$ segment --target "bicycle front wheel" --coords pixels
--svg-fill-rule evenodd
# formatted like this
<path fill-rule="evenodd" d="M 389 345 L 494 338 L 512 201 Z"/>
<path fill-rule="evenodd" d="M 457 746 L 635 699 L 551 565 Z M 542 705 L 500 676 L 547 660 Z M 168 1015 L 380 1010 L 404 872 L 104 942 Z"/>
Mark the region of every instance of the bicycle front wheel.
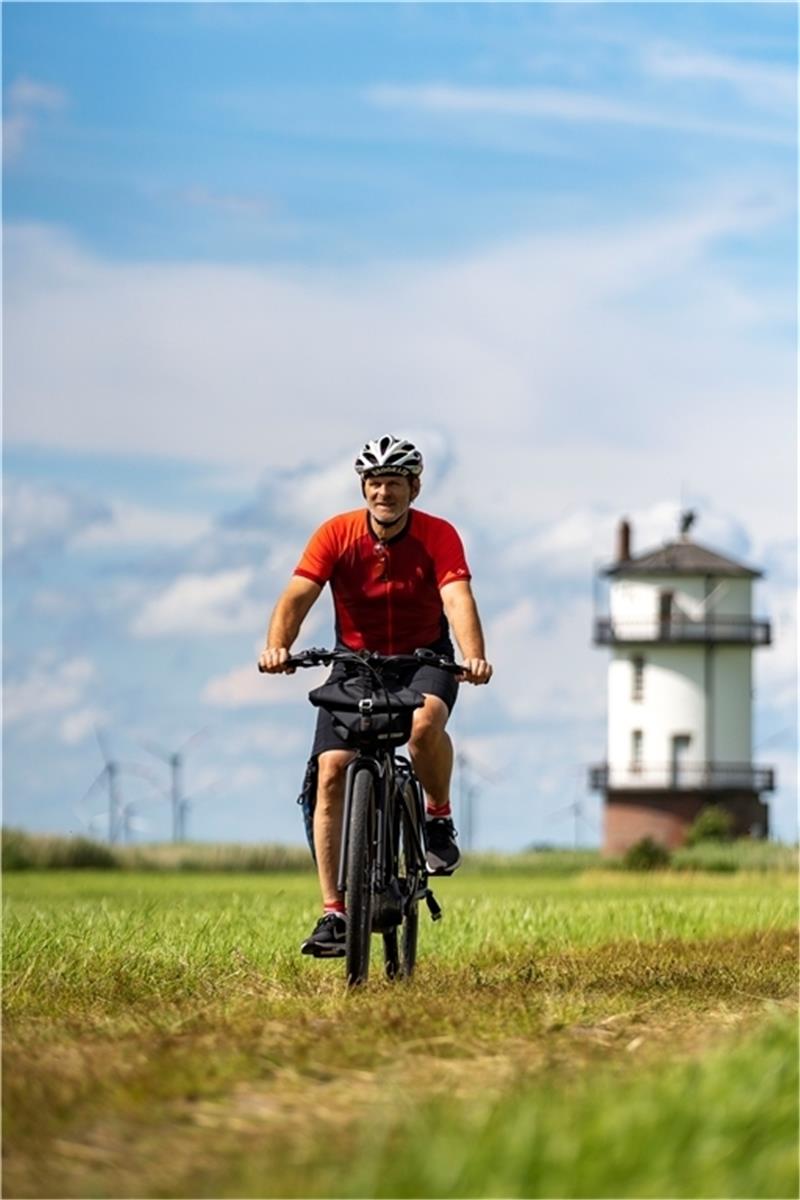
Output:
<path fill-rule="evenodd" d="M 350 987 L 366 982 L 368 976 L 371 938 L 373 870 L 374 866 L 375 790 L 373 774 L 367 769 L 362 769 L 355 775 L 351 800 L 347 850 L 346 893 L 347 910 L 346 959 L 347 982 Z"/>

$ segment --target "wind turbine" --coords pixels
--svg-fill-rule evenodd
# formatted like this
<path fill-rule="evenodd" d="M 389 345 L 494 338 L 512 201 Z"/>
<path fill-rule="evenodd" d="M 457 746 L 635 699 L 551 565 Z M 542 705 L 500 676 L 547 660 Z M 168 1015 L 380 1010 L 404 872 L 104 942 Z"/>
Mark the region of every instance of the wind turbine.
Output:
<path fill-rule="evenodd" d="M 125 816 L 125 811 L 128 806 L 123 804 L 120 793 L 119 778 L 121 771 L 144 779 L 152 786 L 156 786 L 149 772 L 133 763 L 123 763 L 113 757 L 110 748 L 107 737 L 100 728 L 95 727 L 95 733 L 104 765 L 76 807 L 80 820 L 85 820 L 81 813 L 91 796 L 106 784 L 108 793 L 107 816 L 108 823 L 107 830 L 109 843 L 113 844 L 119 835 L 130 827 L 130 818 Z M 95 821 L 100 814 L 95 814 L 86 822 L 90 833 L 94 833 Z"/>
<path fill-rule="evenodd" d="M 463 750 L 458 750 L 456 756 L 456 761 L 459 769 L 458 780 L 459 814 L 462 827 L 461 833 L 465 850 L 473 850 L 476 822 L 477 800 L 480 793 L 478 785 L 471 780 L 470 776 L 477 775 L 490 784 L 501 778 L 503 773 L 489 773 L 477 766 L 474 759 Z"/>
<path fill-rule="evenodd" d="M 219 790 L 220 780 L 214 780 L 189 795 L 182 795 L 180 799 L 178 826 L 181 842 L 188 842 L 188 818 L 193 805 L 197 802 L 199 796 L 202 800 L 211 798 Z M 202 796 L 202 792 L 211 792 L 212 796 Z"/>
<path fill-rule="evenodd" d="M 120 817 L 122 840 L 129 844 L 133 842 L 135 832 L 146 832 L 151 826 L 139 815 L 137 807 L 131 800 L 121 805 Z"/>
<path fill-rule="evenodd" d="M 177 843 L 185 839 L 190 801 L 183 793 L 183 768 L 186 748 L 208 730 L 206 726 L 192 734 L 176 751 L 169 751 L 154 742 L 142 742 L 143 747 L 151 754 L 165 762 L 170 769 L 170 797 L 172 809 L 172 841 Z"/>
<path fill-rule="evenodd" d="M 563 813 L 569 812 L 573 814 L 574 820 L 574 849 L 578 849 L 580 845 L 580 826 L 582 822 L 591 832 L 596 832 L 595 828 L 591 822 L 586 819 L 583 813 L 583 804 L 580 797 L 581 791 L 581 782 L 577 783 L 575 797 L 572 802 L 548 813 L 546 819 L 558 816 Z"/>

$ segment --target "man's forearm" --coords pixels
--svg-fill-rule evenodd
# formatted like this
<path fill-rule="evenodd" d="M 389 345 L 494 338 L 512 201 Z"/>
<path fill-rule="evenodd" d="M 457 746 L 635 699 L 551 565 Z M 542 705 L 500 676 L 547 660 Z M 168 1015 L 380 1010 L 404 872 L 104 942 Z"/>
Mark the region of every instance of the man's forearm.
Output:
<path fill-rule="evenodd" d="M 305 613 L 299 603 L 295 600 L 290 601 L 280 600 L 275 608 L 269 623 L 266 639 L 266 646 L 276 648 L 291 648 L 299 633 Z"/>
<path fill-rule="evenodd" d="M 465 593 L 450 600 L 446 607 L 446 614 L 461 653 L 465 659 L 485 659 L 485 646 L 483 633 L 475 600 L 471 593 Z"/>
<path fill-rule="evenodd" d="M 265 646 L 272 648 L 290 648 L 297 637 L 303 622 L 319 593 L 320 589 L 316 586 L 290 584 L 276 604 L 269 622 Z M 302 591 L 295 590 L 297 586 L 303 587 Z"/>

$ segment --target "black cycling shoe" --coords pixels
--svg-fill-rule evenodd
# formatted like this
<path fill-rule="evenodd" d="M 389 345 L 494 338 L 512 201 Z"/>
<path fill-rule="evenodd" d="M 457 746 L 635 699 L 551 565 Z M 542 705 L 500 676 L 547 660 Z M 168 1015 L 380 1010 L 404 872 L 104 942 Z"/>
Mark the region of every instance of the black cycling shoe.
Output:
<path fill-rule="evenodd" d="M 322 958 L 341 957 L 345 955 L 346 932 L 347 925 L 345 917 L 341 914 L 333 912 L 324 915 L 318 921 L 312 933 L 301 945 L 301 953 Z"/>
<path fill-rule="evenodd" d="M 456 832 L 451 818 L 441 817 L 426 820 L 427 864 L 429 874 L 433 876 L 449 876 L 460 866 L 461 856 L 456 839 Z"/>

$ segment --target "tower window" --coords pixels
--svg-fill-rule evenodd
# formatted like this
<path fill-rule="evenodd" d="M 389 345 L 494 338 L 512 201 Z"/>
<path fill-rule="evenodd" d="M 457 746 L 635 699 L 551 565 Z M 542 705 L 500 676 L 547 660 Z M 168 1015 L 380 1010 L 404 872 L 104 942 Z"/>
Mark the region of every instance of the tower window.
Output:
<path fill-rule="evenodd" d="M 685 784 L 687 765 L 691 744 L 691 734 L 676 734 L 671 737 L 671 787 L 678 787 Z"/>
<path fill-rule="evenodd" d="M 632 684 L 631 699 L 634 701 L 642 701 L 644 689 L 644 673 L 645 661 L 642 656 L 636 656 L 631 659 L 632 667 Z"/>
<path fill-rule="evenodd" d="M 631 770 L 635 772 L 640 772 L 642 767 L 643 747 L 643 732 L 639 729 L 634 729 L 631 735 Z"/>

